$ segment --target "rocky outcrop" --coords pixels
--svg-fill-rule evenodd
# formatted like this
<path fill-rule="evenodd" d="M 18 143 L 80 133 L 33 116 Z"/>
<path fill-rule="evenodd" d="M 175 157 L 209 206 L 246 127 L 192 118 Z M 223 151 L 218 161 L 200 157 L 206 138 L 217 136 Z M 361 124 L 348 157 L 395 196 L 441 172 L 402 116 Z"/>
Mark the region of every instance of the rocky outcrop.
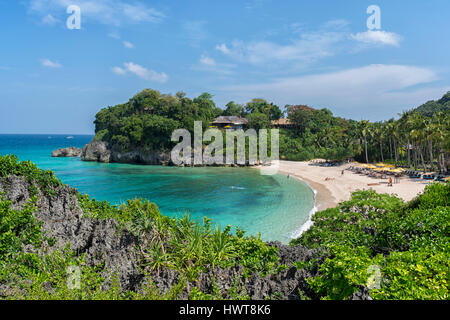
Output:
<path fill-rule="evenodd" d="M 135 150 L 137 151 L 127 152 L 125 153 L 114 151 L 111 154 L 112 162 L 125 163 L 139 164 L 154 165 L 166 165 L 171 164 L 170 157 L 170 152 L 146 151 L 141 151 Z"/>
<path fill-rule="evenodd" d="M 111 162 L 111 151 L 109 143 L 102 141 L 93 141 L 83 147 L 81 156 L 81 160 L 86 161 L 90 161 L 103 162 L 107 163 Z"/>
<path fill-rule="evenodd" d="M 140 283 L 141 274 L 137 266 L 137 256 L 135 252 L 136 239 L 125 230 L 117 228 L 117 222 L 111 219 L 97 220 L 83 217 L 83 213 L 78 204 L 77 191 L 69 186 L 60 186 L 54 190 L 56 194 L 52 196 L 45 194 L 38 188 L 38 199 L 36 205 L 38 209 L 35 213 L 36 218 L 43 222 L 42 229 L 48 237 L 56 239 L 56 243 L 51 249 L 62 249 L 68 244 L 78 254 L 85 254 L 86 263 L 93 266 L 105 262 L 105 278 L 108 279 L 109 271 L 118 271 L 121 288 L 127 290 L 135 290 Z M 30 198 L 29 188 L 30 184 L 23 177 L 10 176 L 0 180 L 0 193 L 4 192 L 4 196 L 12 202 L 12 208 L 21 209 Z"/>
<path fill-rule="evenodd" d="M 108 287 L 111 274 L 118 272 L 121 290 L 127 290 L 140 291 L 149 279 L 143 275 L 139 267 L 140 255 L 137 249 L 139 240 L 125 228 L 119 226 L 114 219 L 93 219 L 85 216 L 78 202 L 77 190 L 64 185 L 54 188 L 51 194 L 41 191 L 37 185 L 32 189 L 30 183 L 23 177 L 11 175 L 5 178 L 0 178 L 0 193 L 12 202 L 12 207 L 18 209 L 23 207 L 31 197 L 30 190 L 37 190 L 37 210 L 34 215 L 43 222 L 42 229 L 48 237 L 56 239 L 56 243 L 40 250 L 63 248 L 68 244 L 79 255 L 84 254 L 86 263 L 93 266 L 105 263 L 103 275 Z M 192 288 L 196 287 L 206 293 L 219 291 L 223 298 L 235 298 L 235 294 L 246 295 L 255 300 L 270 298 L 283 299 L 302 299 L 300 292 L 308 296 L 315 297 L 308 288 L 306 279 L 314 275 L 315 270 L 299 269 L 292 265 L 295 261 L 306 261 L 320 257 L 319 252 L 299 246 L 293 247 L 276 242 L 267 244 L 277 248 L 281 263 L 287 267 L 278 273 L 271 274 L 264 277 L 257 273 L 253 273 L 248 277 L 244 277 L 243 267 L 236 265 L 229 268 L 207 267 L 206 272 L 201 273 L 195 282 L 186 284 L 185 289 L 178 295 L 178 299 L 187 299 Z M 150 281 L 160 293 L 167 293 L 184 278 L 177 271 L 165 268 L 152 271 Z M 367 292 L 362 291 L 349 298 L 358 299 L 369 299 Z M 30 247 L 24 249 L 30 251 L 37 250 Z M 5 294 L 0 287 L 0 295 Z"/>
<path fill-rule="evenodd" d="M 166 165 L 170 164 L 170 152 L 156 151 L 135 150 L 128 152 L 123 152 L 115 150 L 108 142 L 102 141 L 94 141 L 83 147 L 81 157 L 82 161 L 94 161 L 108 163 L 112 162 L 137 164 L 158 165 Z"/>
<path fill-rule="evenodd" d="M 71 146 L 71 147 L 57 149 L 52 152 L 52 157 L 80 157 L 82 153 L 82 149 L 75 147 Z"/>

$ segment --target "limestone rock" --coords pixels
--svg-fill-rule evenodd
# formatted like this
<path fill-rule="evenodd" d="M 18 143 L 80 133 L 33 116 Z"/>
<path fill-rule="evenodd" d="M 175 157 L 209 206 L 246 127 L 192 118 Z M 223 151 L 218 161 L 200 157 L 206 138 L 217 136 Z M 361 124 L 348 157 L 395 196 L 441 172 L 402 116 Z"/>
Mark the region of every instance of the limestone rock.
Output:
<path fill-rule="evenodd" d="M 52 157 L 80 157 L 82 152 L 82 150 L 81 149 L 76 147 L 70 146 L 71 147 L 57 149 L 52 152 Z"/>

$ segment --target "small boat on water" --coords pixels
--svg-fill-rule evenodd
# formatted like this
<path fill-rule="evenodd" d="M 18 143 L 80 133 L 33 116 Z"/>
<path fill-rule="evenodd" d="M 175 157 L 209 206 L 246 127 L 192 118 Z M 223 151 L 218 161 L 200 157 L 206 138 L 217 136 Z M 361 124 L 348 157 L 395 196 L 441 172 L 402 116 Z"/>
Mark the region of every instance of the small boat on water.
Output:
<path fill-rule="evenodd" d="M 67 136 L 66 139 L 74 139 L 74 137 L 72 136 Z"/>

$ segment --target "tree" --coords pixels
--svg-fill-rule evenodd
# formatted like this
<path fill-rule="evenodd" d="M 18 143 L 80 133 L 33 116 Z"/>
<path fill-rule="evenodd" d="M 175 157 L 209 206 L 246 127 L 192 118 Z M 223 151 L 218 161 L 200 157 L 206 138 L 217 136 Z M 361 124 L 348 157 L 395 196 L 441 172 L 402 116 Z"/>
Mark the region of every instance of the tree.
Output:
<path fill-rule="evenodd" d="M 365 159 L 366 163 L 370 162 L 369 161 L 368 155 L 367 140 L 369 132 L 369 121 L 365 120 L 361 120 L 359 124 L 359 128 L 360 132 L 364 147 Z"/>
<path fill-rule="evenodd" d="M 272 103 L 269 104 L 266 100 L 256 98 L 246 104 L 245 109 L 245 110 L 247 114 L 256 113 L 262 113 L 267 115 L 270 120 L 277 120 L 281 118 L 283 114 L 280 108 L 274 104 Z"/>
<path fill-rule="evenodd" d="M 266 114 L 257 112 L 253 113 L 252 113 L 247 116 L 248 122 L 248 127 L 257 130 L 267 128 L 271 127 L 270 126 L 270 122 L 269 118 Z"/>
<path fill-rule="evenodd" d="M 244 107 L 243 106 L 232 101 L 230 101 L 226 106 L 226 108 L 223 113 L 224 116 L 233 116 L 244 117 L 245 115 Z"/>

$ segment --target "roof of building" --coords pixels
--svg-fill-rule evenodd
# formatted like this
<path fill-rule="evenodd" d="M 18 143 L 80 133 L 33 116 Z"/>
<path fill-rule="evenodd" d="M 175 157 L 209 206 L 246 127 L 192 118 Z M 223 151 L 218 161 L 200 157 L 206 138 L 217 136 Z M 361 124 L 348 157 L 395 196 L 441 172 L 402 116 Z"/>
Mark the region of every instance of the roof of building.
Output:
<path fill-rule="evenodd" d="M 241 125 L 249 123 L 247 122 L 249 121 L 245 118 L 241 118 L 236 116 L 218 116 L 213 123 L 214 124 L 226 124 Z"/>

